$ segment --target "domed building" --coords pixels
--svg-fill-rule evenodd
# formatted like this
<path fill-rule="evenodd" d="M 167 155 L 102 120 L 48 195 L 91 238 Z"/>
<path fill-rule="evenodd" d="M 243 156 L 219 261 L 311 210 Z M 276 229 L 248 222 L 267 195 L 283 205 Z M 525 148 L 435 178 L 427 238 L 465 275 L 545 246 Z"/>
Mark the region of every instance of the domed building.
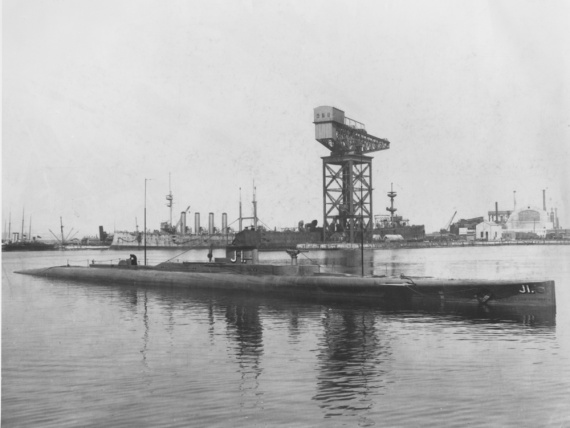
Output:
<path fill-rule="evenodd" d="M 530 206 L 526 206 L 526 207 L 515 210 L 509 217 L 505 225 L 507 231 L 517 233 L 534 233 L 541 237 L 545 237 L 548 230 L 554 227 L 548 212 L 539 208 Z"/>

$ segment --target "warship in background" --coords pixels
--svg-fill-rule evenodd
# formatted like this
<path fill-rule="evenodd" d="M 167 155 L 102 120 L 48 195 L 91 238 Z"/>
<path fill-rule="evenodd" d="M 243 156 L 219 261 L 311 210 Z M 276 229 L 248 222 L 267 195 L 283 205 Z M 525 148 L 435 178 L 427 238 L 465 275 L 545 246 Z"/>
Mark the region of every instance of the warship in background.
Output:
<path fill-rule="evenodd" d="M 181 212 L 179 220 L 175 225 L 170 222 L 162 222 L 160 226 L 160 230 L 144 233 L 144 231 L 139 231 L 137 225 L 137 230 L 133 232 L 125 231 L 115 231 L 110 249 L 129 249 L 146 247 L 151 248 L 171 249 L 178 248 L 225 248 L 233 239 L 235 234 L 231 228 L 227 225 L 227 213 L 222 213 L 222 226 L 219 230 L 214 224 L 214 213 L 209 213 L 209 221 L 208 228 L 204 229 L 201 225 L 199 212 L 194 213 L 194 228 L 187 227 L 187 217 L 190 207 Z M 172 195 L 170 194 L 166 197 L 169 198 L 169 204 L 172 204 Z"/>
<path fill-rule="evenodd" d="M 190 211 L 190 206 L 180 213 L 180 218 L 176 224 L 166 221 L 161 223 L 160 230 L 146 233 L 146 248 L 162 249 L 185 248 L 191 249 L 224 248 L 231 244 L 246 247 L 254 247 L 262 251 L 268 251 L 292 249 L 304 244 L 323 244 L 323 229 L 316 220 L 308 221 L 299 221 L 296 228 L 270 229 L 261 222 L 257 214 L 257 203 L 254 187 L 253 196 L 253 216 L 243 217 L 241 197 L 239 205 L 238 232 L 229 227 L 227 213 L 222 213 L 222 224 L 220 229 L 215 226 L 214 212 L 209 213 L 207 230 L 200 225 L 201 216 L 199 212 L 194 213 L 194 228 L 187 227 L 187 215 Z M 373 241 L 421 241 L 425 239 L 425 225 L 411 225 L 409 219 L 395 215 L 394 199 L 398 194 L 392 189 L 388 194 L 392 205 L 386 209 L 391 215 L 375 216 L 375 227 L 372 234 Z M 110 249 L 141 249 L 144 245 L 145 234 L 137 228 L 135 232 L 115 231 Z M 327 239 L 334 242 L 346 241 L 346 234 L 336 232 L 335 236 L 331 236 Z M 170 192 L 166 197 L 168 206 L 172 211 L 173 196 Z M 249 220 L 252 224 L 244 227 L 244 222 Z M 365 239 L 370 242 L 370 235 Z"/>
<path fill-rule="evenodd" d="M 200 212 L 194 213 L 194 230 L 187 225 L 187 215 L 190 211 L 190 205 L 181 213 L 177 223 L 173 225 L 173 213 L 174 197 L 169 185 L 169 192 L 166 196 L 166 205 L 170 211 L 170 220 L 160 223 L 160 230 L 151 231 L 138 231 L 138 223 L 134 232 L 126 231 L 115 231 L 113 237 L 110 249 L 140 249 L 144 247 L 157 249 L 225 248 L 233 239 L 234 234 L 227 224 L 227 213 L 222 213 L 222 226 L 220 230 L 214 226 L 214 213 L 209 212 L 209 222 L 207 231 L 200 225 Z"/>
<path fill-rule="evenodd" d="M 394 200 L 397 194 L 393 189 L 393 184 L 391 184 L 391 189 L 386 195 L 390 198 L 390 206 L 385 209 L 391 214 L 387 215 L 375 215 L 375 227 L 373 231 L 373 241 L 381 241 L 423 241 L 426 235 L 424 225 L 411 225 L 410 221 L 402 216 L 395 215 L 397 208 L 394 207 Z"/>
<path fill-rule="evenodd" d="M 254 186 L 253 195 L 253 215 L 249 217 L 243 217 L 241 196 L 239 206 L 238 231 L 234 231 L 228 224 L 227 213 L 222 213 L 222 220 L 221 229 L 215 226 L 214 213 L 210 212 L 208 216 L 208 225 L 207 229 L 201 226 L 201 216 L 199 212 L 194 213 L 194 229 L 187 226 L 187 216 L 190 211 L 190 206 L 180 213 L 180 218 L 175 225 L 172 221 L 172 214 L 173 196 L 171 191 L 166 197 L 167 205 L 171 211 L 171 220 L 162 222 L 159 230 L 146 233 L 146 248 L 157 249 L 187 249 L 226 248 L 229 244 L 255 247 L 261 250 L 281 250 L 294 248 L 301 243 L 322 242 L 322 229 L 316 226 L 316 219 L 306 225 L 301 220 L 297 229 L 271 230 L 262 224 L 257 215 L 257 203 Z M 135 232 L 121 231 L 115 231 L 111 245 L 111 249 L 141 249 L 145 244 L 145 234 L 137 228 Z M 244 226 L 244 221 L 251 221 L 251 226 Z"/>

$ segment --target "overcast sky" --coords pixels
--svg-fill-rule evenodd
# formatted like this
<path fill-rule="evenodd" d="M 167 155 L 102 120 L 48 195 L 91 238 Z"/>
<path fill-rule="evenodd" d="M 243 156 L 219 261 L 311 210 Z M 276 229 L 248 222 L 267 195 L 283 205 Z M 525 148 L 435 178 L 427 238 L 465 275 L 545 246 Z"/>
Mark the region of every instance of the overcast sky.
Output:
<path fill-rule="evenodd" d="M 270 227 L 295 226 L 299 220 L 322 222 L 322 158 L 330 153 L 314 139 L 313 108 L 327 104 L 343 110 L 347 116 L 364 123 L 370 134 L 390 140 L 391 149 L 373 154 L 374 214 L 387 214 L 389 183 L 395 183 L 397 212 L 430 231 L 439 230 L 457 210 L 457 219 L 484 216 L 498 204 L 501 210 L 513 209 L 513 190 L 518 204 L 542 207 L 542 189 L 546 189 L 547 209 L 557 208 L 562 227 L 570 228 L 570 2 L 564 1 L 253 1 L 7 0 L 3 2 L 2 211 L 4 229 L 11 212 L 12 230 L 20 230 L 24 209 L 26 233 L 31 215 L 33 234 L 49 237 L 48 228 L 57 232 L 61 215 L 66 230 L 79 230 L 77 237 L 96 234 L 100 224 L 107 230 L 133 230 L 143 224 L 144 190 L 147 178 L 147 226 L 153 230 L 170 217 L 165 198 L 171 173 L 175 223 L 183 209 L 201 213 L 203 226 L 212 211 L 219 226 L 222 211 L 231 222 L 237 219 L 240 188 L 246 214 L 251 215 L 252 183 L 256 182 L 259 218 Z"/>

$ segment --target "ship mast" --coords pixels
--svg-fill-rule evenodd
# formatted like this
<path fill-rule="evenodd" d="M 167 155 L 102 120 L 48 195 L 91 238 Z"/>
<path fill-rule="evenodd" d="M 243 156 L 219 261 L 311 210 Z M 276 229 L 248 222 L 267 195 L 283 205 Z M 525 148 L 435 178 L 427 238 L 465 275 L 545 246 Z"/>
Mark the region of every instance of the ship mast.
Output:
<path fill-rule="evenodd" d="M 397 210 L 394 206 L 394 199 L 397 195 L 397 193 L 393 191 L 393 183 L 391 183 L 391 191 L 387 194 L 391 201 L 391 205 L 389 209 L 387 206 L 386 210 L 390 212 L 390 222 L 394 223 L 394 214 Z"/>
<path fill-rule="evenodd" d="M 146 205 L 147 201 L 147 181 L 151 179 L 149 179 L 145 178 L 144 197 L 144 226 L 143 224 L 144 230 L 144 264 L 146 267 L 147 263 L 147 227 L 146 223 L 147 217 L 147 209 Z"/>
<path fill-rule="evenodd" d="M 25 211 L 23 208 L 22 220 L 21 237 L 21 241 L 24 241 L 24 223 Z"/>
<path fill-rule="evenodd" d="M 243 220 L 242 213 L 242 209 L 241 190 L 241 186 L 239 189 L 239 229 L 240 233 L 243 229 L 242 228 L 242 218 Z"/>
<path fill-rule="evenodd" d="M 257 230 L 257 220 L 258 222 L 257 213 L 257 207 L 256 194 L 256 190 L 255 183 L 253 183 L 253 213 L 254 229 Z"/>
<path fill-rule="evenodd" d="M 239 209 L 239 231 L 242 231 L 243 220 L 253 220 L 253 226 L 254 230 L 257 230 L 258 223 L 257 210 L 256 189 L 255 184 L 254 182 L 253 191 L 253 216 L 251 217 L 243 217 L 242 211 L 241 188 L 239 188 L 240 192 Z"/>
<path fill-rule="evenodd" d="M 62 222 L 62 218 L 60 215 L 60 225 L 61 231 L 62 243 L 61 241 L 62 246 L 65 245 L 64 230 L 63 232 L 64 228 Z"/>
<path fill-rule="evenodd" d="M 170 194 L 166 195 L 167 204 L 166 204 L 168 208 L 169 206 L 170 211 L 170 219 L 169 226 L 171 230 L 172 228 L 172 216 L 173 200 L 173 196 L 171 190 L 171 173 L 169 173 L 169 193 Z"/>

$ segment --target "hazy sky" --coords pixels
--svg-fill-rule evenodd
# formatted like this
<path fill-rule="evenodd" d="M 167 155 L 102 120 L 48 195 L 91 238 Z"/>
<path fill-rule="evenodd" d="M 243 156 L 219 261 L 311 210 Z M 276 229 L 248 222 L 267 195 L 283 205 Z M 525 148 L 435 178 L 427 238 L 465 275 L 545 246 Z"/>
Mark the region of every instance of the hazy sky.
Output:
<path fill-rule="evenodd" d="M 213 211 L 218 225 L 223 211 L 231 222 L 237 219 L 240 186 L 246 214 L 251 215 L 252 183 L 256 181 L 259 218 L 270 227 L 295 226 L 299 220 L 322 222 L 322 158 L 330 153 L 314 139 L 313 107 L 331 105 L 344 110 L 346 115 L 365 124 L 370 134 L 391 140 L 391 149 L 373 154 L 374 214 L 387 214 L 389 183 L 394 182 L 398 212 L 430 231 L 439 230 L 457 210 L 457 218 L 484 216 L 498 203 L 500 209 L 512 209 L 515 189 L 518 205 L 542 206 L 542 188 L 547 190 L 547 208 L 557 207 L 561 224 L 570 229 L 570 1 L 271 1 L 7 0 L 3 2 L 2 211 L 4 228 L 11 212 L 12 229 L 20 230 L 24 208 L 27 232 L 30 215 L 34 234 L 49 237 L 48 228 L 57 232 L 61 215 L 66 229 L 79 231 L 77 237 L 96 234 L 99 224 L 110 230 L 133 230 L 143 224 L 144 186 L 147 177 L 147 226 L 153 230 L 170 217 L 165 201 L 171 173 L 175 222 L 184 208 L 201 213 L 203 226 Z"/>

